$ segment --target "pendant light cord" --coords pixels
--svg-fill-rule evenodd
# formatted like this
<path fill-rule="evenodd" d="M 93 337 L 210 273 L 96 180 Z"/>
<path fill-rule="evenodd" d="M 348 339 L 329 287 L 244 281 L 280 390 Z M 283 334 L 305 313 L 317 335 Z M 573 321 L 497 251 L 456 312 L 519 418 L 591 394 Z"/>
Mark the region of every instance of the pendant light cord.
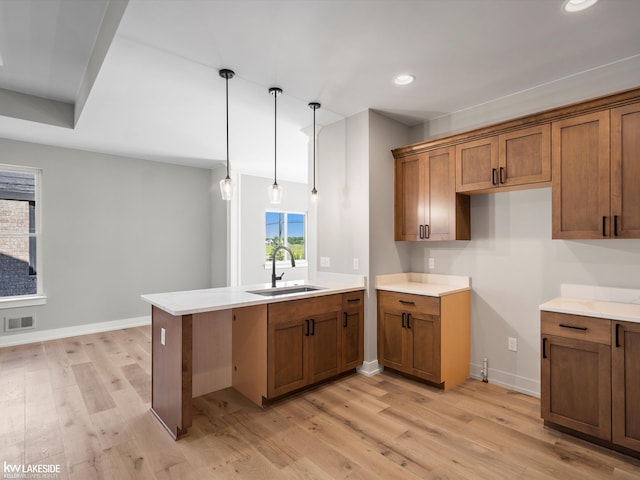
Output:
<path fill-rule="evenodd" d="M 277 100 L 278 92 L 274 90 L 274 185 L 277 185 Z"/>
<path fill-rule="evenodd" d="M 226 84 L 226 157 L 227 161 L 226 170 L 226 178 L 230 178 L 229 173 L 229 107 L 228 90 L 228 86 L 229 76 L 227 75 L 225 76 Z"/>

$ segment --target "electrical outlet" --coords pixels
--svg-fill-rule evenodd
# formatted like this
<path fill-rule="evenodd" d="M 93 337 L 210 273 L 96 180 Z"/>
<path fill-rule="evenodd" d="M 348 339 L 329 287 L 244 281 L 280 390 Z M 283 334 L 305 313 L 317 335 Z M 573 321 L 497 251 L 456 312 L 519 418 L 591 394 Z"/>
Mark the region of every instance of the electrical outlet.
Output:
<path fill-rule="evenodd" d="M 354 270 L 358 270 L 359 268 L 359 260 L 358 258 L 354 258 L 353 261 L 353 268 Z"/>
<path fill-rule="evenodd" d="M 508 350 L 511 351 L 517 351 L 517 339 L 513 337 L 508 337 Z"/>
<path fill-rule="evenodd" d="M 320 257 L 320 267 L 330 267 L 330 257 Z"/>
<path fill-rule="evenodd" d="M 430 269 L 434 269 L 435 267 L 435 258 L 430 257 L 428 260 L 428 268 Z"/>

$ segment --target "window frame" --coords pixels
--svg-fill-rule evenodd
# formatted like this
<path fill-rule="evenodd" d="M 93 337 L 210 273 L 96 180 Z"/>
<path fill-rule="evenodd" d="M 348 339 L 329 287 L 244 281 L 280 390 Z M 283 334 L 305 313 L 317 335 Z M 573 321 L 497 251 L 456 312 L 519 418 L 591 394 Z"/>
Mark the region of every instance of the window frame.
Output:
<path fill-rule="evenodd" d="M 35 238 L 35 247 L 36 289 L 36 293 L 34 294 L 0 297 L 0 309 L 24 307 L 46 304 L 46 295 L 44 295 L 42 241 L 42 169 L 33 167 L 4 164 L 0 163 L 0 171 L 28 174 L 34 175 L 34 191 L 35 204 L 34 213 L 35 217 L 34 226 L 34 232 L 29 231 L 25 234 L 0 233 L 1 237 L 26 236 L 30 239 Z"/>
<path fill-rule="evenodd" d="M 267 240 L 267 234 L 266 215 L 269 213 L 284 214 L 285 218 L 284 241 L 285 246 L 290 247 L 288 243 L 288 215 L 291 214 L 302 215 L 304 218 L 304 259 L 296 260 L 296 267 L 304 267 L 308 266 L 308 262 L 307 258 L 308 252 L 308 247 L 307 243 L 308 239 L 308 213 L 306 212 L 290 210 L 266 209 L 265 211 L 264 224 L 264 239 Z M 281 269 L 284 268 L 292 268 L 290 259 L 284 260 L 276 260 L 276 266 Z M 272 261 L 265 258 L 265 269 L 271 269 L 273 264 Z M 288 252 L 285 252 L 285 258 L 288 257 Z"/>

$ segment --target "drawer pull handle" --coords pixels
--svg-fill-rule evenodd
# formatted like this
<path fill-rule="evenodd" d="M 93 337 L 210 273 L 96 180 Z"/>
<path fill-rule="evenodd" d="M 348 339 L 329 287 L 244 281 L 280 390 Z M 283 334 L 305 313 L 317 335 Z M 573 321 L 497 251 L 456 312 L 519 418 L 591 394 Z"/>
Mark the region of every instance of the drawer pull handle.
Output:
<path fill-rule="evenodd" d="M 572 329 L 576 330 L 585 331 L 585 332 L 589 329 L 586 327 L 582 327 L 564 324 L 559 324 L 559 327 L 564 328 Z"/>
<path fill-rule="evenodd" d="M 347 300 L 348 303 L 355 303 L 360 302 L 361 299 L 359 298 L 352 298 Z"/>
<path fill-rule="evenodd" d="M 398 301 L 404 305 L 408 305 L 415 306 L 415 302 L 411 301 L 404 300 L 400 300 Z"/>

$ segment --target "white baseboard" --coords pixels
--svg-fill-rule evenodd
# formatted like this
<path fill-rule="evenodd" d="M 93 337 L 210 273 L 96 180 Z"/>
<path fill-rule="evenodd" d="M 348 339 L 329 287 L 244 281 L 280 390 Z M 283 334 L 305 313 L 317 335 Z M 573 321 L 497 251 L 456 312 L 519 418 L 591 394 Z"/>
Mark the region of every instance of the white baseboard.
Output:
<path fill-rule="evenodd" d="M 96 323 L 69 327 L 22 333 L 0 336 L 0 348 L 5 347 L 32 343 L 76 336 L 129 328 L 148 325 L 151 325 L 151 316 L 143 316 L 126 319 Z"/>
<path fill-rule="evenodd" d="M 507 372 L 490 368 L 488 370 L 488 382 L 491 383 L 538 398 L 540 398 L 540 381 L 520 376 Z M 481 380 L 482 378 L 481 373 L 482 365 L 474 364 L 470 364 L 471 378 Z"/>
<path fill-rule="evenodd" d="M 383 366 L 379 365 L 377 360 L 367 362 L 363 362 L 363 365 L 357 368 L 358 373 L 370 377 L 378 374 L 382 372 Z"/>

